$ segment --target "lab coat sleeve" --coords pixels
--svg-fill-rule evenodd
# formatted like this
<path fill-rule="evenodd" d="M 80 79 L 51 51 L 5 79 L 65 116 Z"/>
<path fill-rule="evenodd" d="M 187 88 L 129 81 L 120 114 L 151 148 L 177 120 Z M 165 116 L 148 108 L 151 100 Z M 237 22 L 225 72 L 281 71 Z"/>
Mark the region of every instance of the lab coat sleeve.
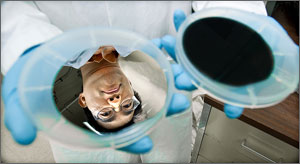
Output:
<path fill-rule="evenodd" d="M 257 14 L 263 15 L 267 15 L 267 12 L 265 7 L 265 3 L 262 1 L 193 1 L 192 3 L 192 7 L 195 12 L 204 9 L 216 7 L 227 7 L 241 10 L 251 12 Z"/>
<path fill-rule="evenodd" d="M 49 18 L 36 7 L 33 2 L 14 1 L 1 2 L 1 60 L 1 71 L 4 76 L 10 68 L 22 54 L 25 50 L 35 45 L 42 43 L 55 36 L 63 32 L 55 26 L 51 24 Z"/>

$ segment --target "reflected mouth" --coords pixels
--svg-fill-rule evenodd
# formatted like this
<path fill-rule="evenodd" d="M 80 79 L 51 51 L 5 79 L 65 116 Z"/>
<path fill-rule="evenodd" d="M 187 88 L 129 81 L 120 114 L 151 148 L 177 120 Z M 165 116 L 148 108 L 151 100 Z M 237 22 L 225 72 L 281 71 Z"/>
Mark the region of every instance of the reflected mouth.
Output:
<path fill-rule="evenodd" d="M 121 86 L 121 84 L 117 87 L 106 91 L 102 91 L 107 94 L 112 94 L 118 92 Z"/>

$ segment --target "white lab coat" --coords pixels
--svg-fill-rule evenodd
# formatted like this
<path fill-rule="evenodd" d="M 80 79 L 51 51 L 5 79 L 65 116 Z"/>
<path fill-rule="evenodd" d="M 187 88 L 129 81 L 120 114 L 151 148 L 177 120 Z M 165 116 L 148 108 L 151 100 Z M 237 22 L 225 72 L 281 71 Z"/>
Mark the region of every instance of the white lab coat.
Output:
<path fill-rule="evenodd" d="M 138 1 L 125 2 L 117 1 L 51 1 L 40 1 L 36 2 L 2 2 L 1 7 L 1 70 L 4 75 L 18 58 L 27 48 L 46 41 L 70 29 L 92 25 L 97 25 L 109 27 L 118 27 L 139 33 L 150 39 L 161 37 L 167 34 L 177 35 L 173 23 L 173 14 L 176 9 L 181 9 L 189 16 L 192 10 L 197 11 L 207 8 L 216 7 L 228 7 L 241 9 L 259 14 L 266 15 L 265 5 L 262 1 L 256 1 L 243 2 L 231 1 L 227 2 L 223 1 L 218 2 L 208 1 L 195 2 L 183 1 L 167 1 L 163 2 L 155 1 L 150 2 Z M 107 150 L 91 150 L 71 149 L 54 141 L 50 141 L 52 149 L 56 162 L 158 162 L 189 162 L 192 148 L 191 134 L 192 128 L 192 120 L 191 109 L 185 112 L 163 120 L 160 127 L 153 131 L 150 135 L 154 143 L 154 148 L 150 153 L 139 156 L 111 149 Z M 199 114 L 195 117 L 200 118 Z"/>

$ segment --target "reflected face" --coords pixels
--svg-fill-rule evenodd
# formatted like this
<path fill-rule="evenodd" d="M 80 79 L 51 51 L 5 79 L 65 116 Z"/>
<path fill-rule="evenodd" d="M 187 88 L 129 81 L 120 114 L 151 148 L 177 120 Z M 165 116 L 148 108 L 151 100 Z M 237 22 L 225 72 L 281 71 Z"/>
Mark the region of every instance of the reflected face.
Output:
<path fill-rule="evenodd" d="M 79 99 L 79 103 L 81 107 L 86 108 L 86 107 L 90 110 L 98 124 L 104 128 L 109 129 L 115 129 L 123 126 L 132 120 L 134 113 L 134 104 L 132 99 L 134 95 L 134 92 L 130 83 L 128 79 L 125 75 L 121 70 L 118 63 L 111 63 L 104 60 L 99 63 L 89 63 L 81 68 L 83 80 L 83 93 L 80 94 Z"/>

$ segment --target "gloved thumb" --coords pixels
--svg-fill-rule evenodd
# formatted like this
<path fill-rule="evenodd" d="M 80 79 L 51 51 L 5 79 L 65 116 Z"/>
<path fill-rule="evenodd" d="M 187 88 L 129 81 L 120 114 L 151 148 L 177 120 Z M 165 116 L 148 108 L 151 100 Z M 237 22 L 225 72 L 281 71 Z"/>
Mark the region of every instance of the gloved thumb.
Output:
<path fill-rule="evenodd" d="M 182 23 L 183 23 L 186 18 L 186 16 L 183 10 L 179 9 L 178 9 L 174 11 L 173 20 L 176 31 L 178 31 L 179 28 Z"/>
<path fill-rule="evenodd" d="M 227 104 L 225 104 L 224 107 L 224 111 L 227 117 L 231 119 L 234 119 L 240 117 L 243 112 L 244 109 L 241 107 L 234 106 Z"/>
<path fill-rule="evenodd" d="M 7 128 L 11 133 L 15 141 L 19 143 L 19 144 L 26 145 L 32 143 L 36 137 L 36 128 L 25 112 L 23 110 L 16 95 L 17 94 L 13 94 L 5 104 L 4 117 L 5 124 Z"/>
<path fill-rule="evenodd" d="M 171 115 L 179 113 L 185 111 L 186 109 L 190 107 L 190 103 L 187 97 L 184 95 L 180 93 L 176 93 L 174 94 L 173 94 L 171 102 L 167 112 L 166 116 L 171 116 Z"/>
<path fill-rule="evenodd" d="M 176 58 L 175 54 L 176 38 L 173 36 L 169 35 L 165 35 L 163 38 L 162 36 L 161 43 L 164 48 L 172 58 L 176 61 L 177 61 Z"/>
<path fill-rule="evenodd" d="M 172 64 L 172 70 L 174 75 L 175 85 L 177 89 L 191 91 L 197 89 L 195 86 L 192 82 L 192 81 L 190 77 L 183 69 L 179 64 Z"/>
<path fill-rule="evenodd" d="M 118 149 L 119 150 L 135 154 L 142 154 L 147 153 L 152 149 L 153 145 L 151 138 L 148 136 L 146 136 L 136 142 L 132 144 Z"/>

